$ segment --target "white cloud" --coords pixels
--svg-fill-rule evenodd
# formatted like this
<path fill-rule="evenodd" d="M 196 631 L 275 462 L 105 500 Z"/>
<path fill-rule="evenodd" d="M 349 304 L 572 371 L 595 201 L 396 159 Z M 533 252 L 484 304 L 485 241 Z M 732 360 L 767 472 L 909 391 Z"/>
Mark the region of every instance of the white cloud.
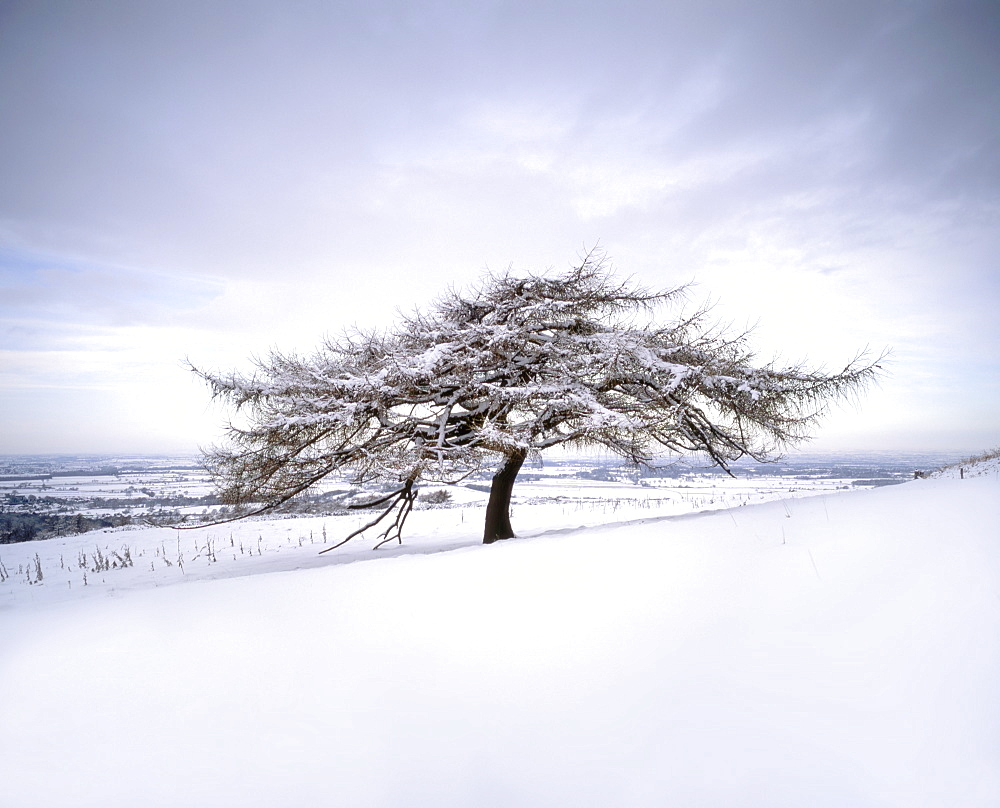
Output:
<path fill-rule="evenodd" d="M 915 424 L 938 430 L 956 419 L 988 423 L 971 403 L 948 406 L 944 392 L 921 400 L 919 390 L 933 382 L 965 403 L 996 396 L 981 378 L 1000 355 L 996 167 L 998 60 L 987 35 L 997 16 L 980 7 L 960 13 L 943 4 L 731 7 L 640 3 L 593 6 L 438 6 L 430 16 L 392 7 L 306 5 L 298 14 L 267 5 L 165 12 L 154 6 L 59 8 L 44 16 L 24 5 L 8 20 L 8 46 L 0 52 L 0 185 L 0 243 L 7 261 L 0 298 L 0 345 L 9 389 L 45 388 L 66 421 L 34 403 L 21 408 L 15 428 L 28 435 L 35 413 L 48 413 L 51 434 L 73 439 L 100 418 L 72 403 L 92 375 L 118 380 L 117 397 L 147 406 L 149 433 L 167 436 L 171 410 L 192 406 L 202 391 L 190 389 L 186 405 L 169 405 L 183 355 L 214 366 L 236 365 L 271 348 L 310 350 L 326 332 L 354 324 L 385 325 L 396 308 L 424 304 L 450 283 L 468 286 L 487 267 L 523 270 L 565 267 L 579 249 L 601 242 L 622 271 L 654 286 L 699 279 L 697 294 L 719 299 L 719 314 L 740 326 L 757 321 L 763 350 L 836 363 L 866 344 L 897 349 L 893 376 L 860 415 L 884 426 L 900 419 L 878 401 L 889 401 Z M 109 440 L 123 419 L 115 416 L 94 440 Z"/>

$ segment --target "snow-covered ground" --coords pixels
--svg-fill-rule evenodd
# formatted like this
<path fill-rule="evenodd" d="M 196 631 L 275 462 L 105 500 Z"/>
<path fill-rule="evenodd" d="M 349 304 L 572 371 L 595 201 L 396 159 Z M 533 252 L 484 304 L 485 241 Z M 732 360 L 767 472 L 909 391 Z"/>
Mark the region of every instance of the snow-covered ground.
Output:
<path fill-rule="evenodd" d="M 873 490 L 789 492 L 761 505 L 754 492 L 689 491 L 687 499 L 652 487 L 629 502 L 573 482 L 517 503 L 513 518 L 523 537 L 486 547 L 476 543 L 483 513 L 477 504 L 415 512 L 407 544 L 375 552 L 363 541 L 317 555 L 362 517 L 323 517 L 243 523 L 191 532 L 157 529 L 95 533 L 0 548 L 7 577 L 0 592 L 0 805 L 21 806 L 708 806 L 997 806 L 1000 793 L 1000 476 L 921 480 Z M 95 554 L 127 550 L 133 565 L 95 572 Z"/>
<path fill-rule="evenodd" d="M 374 551 L 378 535 L 360 537 L 322 557 L 317 555 L 374 517 L 369 511 L 357 511 L 350 514 L 250 520 L 186 530 L 132 526 L 92 531 L 39 541 L 0 545 L 0 604 L 6 596 L 20 604 L 75 600 L 175 584 L 321 566 L 400 554 L 427 553 L 479 544 L 488 487 L 445 487 L 451 498 L 451 507 L 418 508 L 407 522 L 404 546 L 386 546 Z M 647 480 L 642 484 L 545 476 L 518 483 L 511 513 L 520 536 L 528 537 L 569 526 L 583 527 L 754 504 L 779 499 L 814 496 L 850 487 L 850 479 L 793 479 L 786 477 L 732 478 L 693 473 L 682 479 Z M 115 493 L 112 482 L 93 482 L 101 494 Z"/>
<path fill-rule="evenodd" d="M 978 456 L 947 465 L 931 473 L 930 477 L 935 478 L 963 479 L 967 477 L 991 477 L 996 478 L 1000 477 L 1000 447 Z"/>

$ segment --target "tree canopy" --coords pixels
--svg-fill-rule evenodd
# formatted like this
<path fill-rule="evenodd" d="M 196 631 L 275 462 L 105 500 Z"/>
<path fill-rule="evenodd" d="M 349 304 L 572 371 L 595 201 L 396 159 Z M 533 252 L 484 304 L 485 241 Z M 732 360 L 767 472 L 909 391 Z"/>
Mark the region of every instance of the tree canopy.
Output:
<path fill-rule="evenodd" d="M 808 437 L 833 400 L 860 391 L 878 373 L 878 365 L 859 356 L 838 373 L 758 362 L 747 333 L 731 334 L 713 322 L 706 307 L 660 324 L 656 316 L 682 303 L 686 287 L 655 291 L 616 277 L 602 253 L 592 252 L 564 274 L 488 274 L 473 291 L 449 290 L 426 310 L 404 315 L 389 332 L 355 331 L 327 340 L 311 357 L 273 352 L 252 374 L 196 372 L 243 417 L 227 429 L 228 445 L 208 451 L 205 460 L 225 503 L 257 506 L 255 513 L 274 509 L 332 474 L 348 473 L 356 485 L 393 482 L 397 490 L 366 505 L 385 507 L 379 516 L 347 539 L 395 514 L 382 533 L 383 540 L 398 539 L 420 482 L 452 483 L 486 468 L 496 469 L 487 512 L 484 542 L 513 536 L 509 518 L 510 491 L 526 457 L 557 445 L 601 448 L 638 464 L 651 465 L 663 453 L 701 453 L 723 468 L 744 455 L 762 461 Z"/>

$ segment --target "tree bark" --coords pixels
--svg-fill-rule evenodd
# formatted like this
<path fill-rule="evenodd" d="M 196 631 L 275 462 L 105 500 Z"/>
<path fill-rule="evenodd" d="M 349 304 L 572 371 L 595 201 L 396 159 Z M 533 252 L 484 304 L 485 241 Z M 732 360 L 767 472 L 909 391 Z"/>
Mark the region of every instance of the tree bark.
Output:
<path fill-rule="evenodd" d="M 484 543 L 488 544 L 499 540 L 515 537 L 510 521 L 510 502 L 514 483 L 518 473 L 526 457 L 526 452 L 521 451 L 506 456 L 504 465 L 493 477 L 487 509 L 484 536 Z"/>

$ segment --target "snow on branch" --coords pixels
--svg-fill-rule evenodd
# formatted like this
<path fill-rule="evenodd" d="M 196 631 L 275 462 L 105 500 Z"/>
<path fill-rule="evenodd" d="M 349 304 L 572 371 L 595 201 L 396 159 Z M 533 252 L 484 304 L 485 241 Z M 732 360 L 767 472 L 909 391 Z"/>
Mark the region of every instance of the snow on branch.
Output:
<path fill-rule="evenodd" d="M 758 363 L 747 333 L 733 334 L 711 321 L 707 309 L 655 320 L 686 296 L 685 286 L 656 292 L 615 276 L 604 254 L 594 250 L 563 274 L 489 274 L 472 291 L 449 290 L 426 310 L 402 316 L 396 327 L 384 333 L 355 331 L 325 342 L 313 356 L 273 353 L 249 375 L 194 370 L 209 386 L 213 394 L 241 414 L 241 426 L 229 425 L 227 447 L 210 451 L 205 457 L 224 502 L 274 508 L 331 474 L 348 474 L 356 484 L 398 482 L 404 487 L 372 527 L 394 509 L 397 515 L 382 539 L 399 536 L 419 480 L 449 482 L 501 461 L 561 444 L 601 447 L 637 463 L 649 464 L 662 452 L 700 452 L 722 467 L 743 456 L 762 459 L 807 437 L 832 401 L 861 392 L 880 372 L 879 362 L 860 354 L 838 374 L 797 365 L 783 368 Z"/>

